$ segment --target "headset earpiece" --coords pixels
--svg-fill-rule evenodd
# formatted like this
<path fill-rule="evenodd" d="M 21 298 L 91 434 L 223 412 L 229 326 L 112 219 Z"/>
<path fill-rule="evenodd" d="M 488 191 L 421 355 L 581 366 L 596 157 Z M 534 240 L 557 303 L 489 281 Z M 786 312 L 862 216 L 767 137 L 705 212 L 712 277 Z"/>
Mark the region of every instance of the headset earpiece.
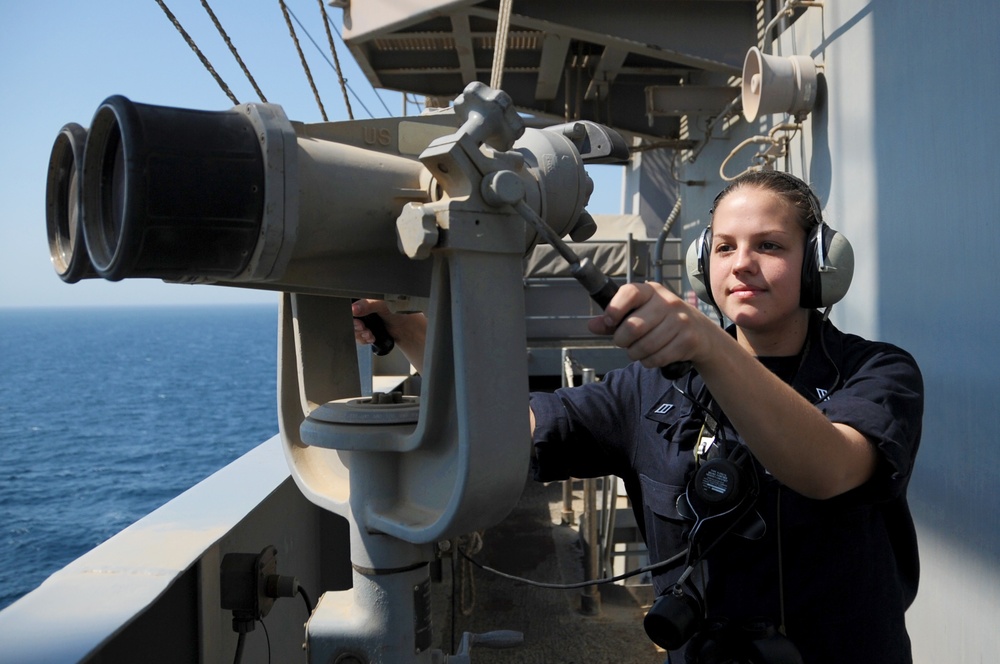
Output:
<path fill-rule="evenodd" d="M 703 230 L 698 239 L 689 246 L 686 255 L 686 268 L 690 286 L 699 299 L 711 305 L 716 306 L 714 299 L 711 294 L 710 279 L 708 272 L 709 253 L 711 245 L 711 224 Z"/>
<path fill-rule="evenodd" d="M 852 246 L 845 236 L 821 221 L 810 233 L 807 239 L 803 265 L 800 298 L 800 306 L 807 309 L 826 308 L 838 302 L 846 295 L 852 280 L 854 269 L 854 255 Z"/>

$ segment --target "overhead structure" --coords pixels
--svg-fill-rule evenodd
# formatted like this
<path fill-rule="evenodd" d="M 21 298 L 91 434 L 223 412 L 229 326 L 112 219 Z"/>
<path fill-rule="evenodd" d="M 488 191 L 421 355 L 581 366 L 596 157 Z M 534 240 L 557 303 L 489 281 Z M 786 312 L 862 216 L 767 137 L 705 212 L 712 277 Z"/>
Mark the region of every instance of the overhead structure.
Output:
<path fill-rule="evenodd" d="M 655 4 L 640 0 L 620 0 L 612 4 L 597 0 L 514 0 L 511 12 L 502 85 L 520 111 L 555 120 L 587 119 L 662 141 L 683 139 L 681 117 L 688 114 L 717 116 L 740 96 L 739 82 L 747 50 L 759 42 L 758 2 L 754 0 L 664 0 Z M 401 4 L 394 0 L 369 0 L 344 3 L 344 39 L 373 86 L 450 100 L 472 81 L 489 82 L 501 4 L 494 0 L 418 0 Z"/>

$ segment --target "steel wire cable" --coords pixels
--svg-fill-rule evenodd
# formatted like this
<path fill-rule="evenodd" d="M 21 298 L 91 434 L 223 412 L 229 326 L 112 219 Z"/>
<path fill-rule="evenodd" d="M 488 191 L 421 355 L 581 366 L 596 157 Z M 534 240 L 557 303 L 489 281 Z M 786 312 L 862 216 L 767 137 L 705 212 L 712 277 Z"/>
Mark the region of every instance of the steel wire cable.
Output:
<path fill-rule="evenodd" d="M 343 75 L 338 55 L 336 49 L 331 30 L 329 18 L 323 0 L 317 0 L 326 33 L 338 80 L 341 89 L 349 119 L 353 120 L 354 117 L 347 90 L 345 77 Z"/>
<path fill-rule="evenodd" d="M 267 99 L 263 93 L 241 57 L 226 31 L 209 5 L 207 0 L 201 0 L 201 4 L 205 9 L 219 33 L 227 45 L 260 99 L 262 102 L 267 103 Z"/>
<path fill-rule="evenodd" d="M 198 57 L 206 69 L 215 79 L 220 87 L 233 103 L 237 106 L 240 102 L 212 65 L 180 23 L 176 17 L 169 9 L 163 0 L 155 0 L 178 31 Z"/>
<path fill-rule="evenodd" d="M 296 49 L 300 58 L 300 62 L 305 73 L 324 121 L 328 121 L 328 118 L 310 69 L 303 52 L 289 14 L 289 10 L 283 0 L 278 0 L 280 7 Z"/>

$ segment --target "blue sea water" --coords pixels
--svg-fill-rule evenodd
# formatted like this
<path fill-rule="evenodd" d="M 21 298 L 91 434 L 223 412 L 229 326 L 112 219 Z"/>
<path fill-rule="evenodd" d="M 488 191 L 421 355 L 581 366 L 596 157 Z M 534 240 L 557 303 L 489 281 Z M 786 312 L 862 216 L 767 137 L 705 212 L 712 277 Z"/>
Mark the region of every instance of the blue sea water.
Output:
<path fill-rule="evenodd" d="M 219 307 L 0 309 L 0 561 L 0 609 L 7 606 L 66 564 L 277 433 L 276 384 L 277 306 L 261 305 Z"/>

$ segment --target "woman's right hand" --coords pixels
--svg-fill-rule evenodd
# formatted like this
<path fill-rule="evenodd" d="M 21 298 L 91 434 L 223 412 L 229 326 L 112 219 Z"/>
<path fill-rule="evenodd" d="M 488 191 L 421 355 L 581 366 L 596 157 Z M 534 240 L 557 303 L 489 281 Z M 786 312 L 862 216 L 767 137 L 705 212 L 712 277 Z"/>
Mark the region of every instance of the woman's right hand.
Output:
<path fill-rule="evenodd" d="M 421 313 L 392 313 L 384 300 L 360 299 L 352 303 L 352 310 L 355 338 L 358 344 L 366 345 L 375 342 L 374 335 L 359 317 L 375 313 L 383 320 L 387 332 L 393 339 L 396 345 L 419 372 L 422 368 L 427 325 L 426 317 Z"/>

